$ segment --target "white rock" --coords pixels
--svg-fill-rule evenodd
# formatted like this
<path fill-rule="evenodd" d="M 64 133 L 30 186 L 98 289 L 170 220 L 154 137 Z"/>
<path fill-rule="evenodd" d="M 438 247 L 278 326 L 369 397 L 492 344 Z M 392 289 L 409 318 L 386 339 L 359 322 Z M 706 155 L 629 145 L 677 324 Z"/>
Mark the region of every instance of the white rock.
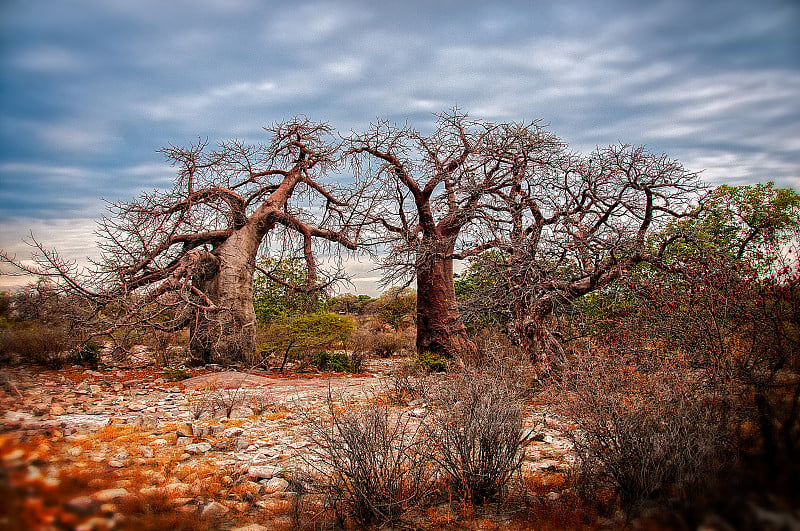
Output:
<path fill-rule="evenodd" d="M 212 449 L 212 444 L 205 442 L 190 444 L 185 447 L 186 452 L 195 455 L 208 452 Z"/>
<path fill-rule="evenodd" d="M 242 434 L 245 431 L 240 427 L 232 427 L 225 429 L 222 433 L 223 436 L 227 438 L 231 438 L 236 437 Z"/>
<path fill-rule="evenodd" d="M 268 531 L 268 528 L 263 526 L 259 524 L 254 523 L 245 526 L 233 528 L 231 531 Z"/>
<path fill-rule="evenodd" d="M 122 488 L 116 488 L 112 489 L 108 489 L 97 492 L 93 496 L 98 502 L 103 503 L 107 503 L 117 501 L 129 497 L 130 493 L 126 489 Z"/>
<path fill-rule="evenodd" d="M 276 476 L 282 473 L 282 469 L 280 467 L 269 465 L 255 465 L 248 468 L 248 476 L 252 479 L 256 481 L 260 479 L 271 479 Z"/>
<path fill-rule="evenodd" d="M 289 484 L 284 478 L 278 477 L 274 477 L 267 481 L 264 485 L 264 494 L 270 494 L 280 492 L 284 492 L 288 488 Z"/>
<path fill-rule="evenodd" d="M 171 497 L 183 497 L 187 495 L 191 489 L 190 485 L 184 483 L 178 482 L 168 484 L 163 487 L 164 491 Z"/>

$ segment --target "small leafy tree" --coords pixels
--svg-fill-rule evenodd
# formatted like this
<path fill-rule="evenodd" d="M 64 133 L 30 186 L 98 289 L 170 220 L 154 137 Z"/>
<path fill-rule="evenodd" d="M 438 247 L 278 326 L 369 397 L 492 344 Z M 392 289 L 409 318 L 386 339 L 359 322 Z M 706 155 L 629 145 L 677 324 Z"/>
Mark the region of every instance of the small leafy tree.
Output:
<path fill-rule="evenodd" d="M 343 314 L 361 314 L 367 305 L 374 300 L 373 298 L 368 295 L 355 295 L 348 293 L 339 296 L 331 297 L 328 302 L 328 307 L 331 312 Z"/>
<path fill-rule="evenodd" d="M 303 289 L 309 286 L 307 270 L 303 261 L 298 259 L 285 259 L 263 258 L 258 264 L 253 289 L 253 301 L 257 319 L 261 323 L 267 323 L 280 316 L 320 312 L 324 307 L 324 296 L 322 289 L 327 284 L 323 281 L 313 285 L 311 289 Z"/>
<path fill-rule="evenodd" d="M 694 216 L 670 225 L 657 239 L 674 241 L 660 269 L 644 268 L 615 291 L 584 302 L 582 311 L 600 347 L 628 359 L 658 350 L 665 357 L 686 360 L 684 371 L 692 370 L 707 387 L 725 388 L 735 414 L 729 439 L 738 442 L 743 454 L 757 460 L 754 469 L 768 471 L 769 478 L 761 478 L 771 487 L 791 484 L 800 452 L 800 279 L 800 262 L 796 253 L 797 237 L 800 232 L 800 195 L 790 190 L 777 190 L 770 184 L 735 188 L 724 186 L 715 190 L 707 204 Z"/>
<path fill-rule="evenodd" d="M 415 321 L 417 295 L 415 291 L 407 288 L 392 288 L 381 295 L 377 300 L 373 300 L 365 311 L 375 315 L 381 323 L 389 324 L 396 332 L 405 326 L 412 325 Z"/>
<path fill-rule="evenodd" d="M 308 358 L 325 350 L 336 349 L 344 349 L 355 327 L 354 322 L 348 317 L 327 313 L 317 313 L 295 316 L 285 315 L 275 319 L 266 327 L 260 351 L 267 354 L 278 355 L 281 359 L 280 370 L 282 373 L 288 361 L 299 359 Z"/>

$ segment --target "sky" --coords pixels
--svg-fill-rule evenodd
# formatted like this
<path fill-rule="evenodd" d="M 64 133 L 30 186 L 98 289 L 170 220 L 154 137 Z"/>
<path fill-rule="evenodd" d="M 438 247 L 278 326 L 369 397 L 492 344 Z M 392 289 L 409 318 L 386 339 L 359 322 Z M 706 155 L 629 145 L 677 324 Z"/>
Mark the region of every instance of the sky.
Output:
<path fill-rule="evenodd" d="M 142 191 L 169 188 L 175 173 L 156 150 L 169 144 L 186 145 L 199 139 L 260 141 L 266 137 L 262 127 L 300 115 L 328 123 L 344 133 L 366 129 L 370 122 L 384 118 L 429 132 L 437 114 L 457 107 L 475 118 L 494 122 L 539 120 L 577 152 L 620 142 L 642 145 L 676 159 L 710 185 L 767 182 L 800 190 L 800 0 L 537 1 L 509 2 L 443 0 L 278 2 L 257 0 L 0 0 L 0 248 L 25 260 L 31 249 L 22 241 L 32 234 L 45 245 L 78 262 L 96 254 L 94 227 L 110 201 L 131 199 Z M 375 294 L 375 274 L 364 260 L 350 265 L 356 279 L 350 291 Z M 20 280 L 0 277 L 0 290 Z"/>

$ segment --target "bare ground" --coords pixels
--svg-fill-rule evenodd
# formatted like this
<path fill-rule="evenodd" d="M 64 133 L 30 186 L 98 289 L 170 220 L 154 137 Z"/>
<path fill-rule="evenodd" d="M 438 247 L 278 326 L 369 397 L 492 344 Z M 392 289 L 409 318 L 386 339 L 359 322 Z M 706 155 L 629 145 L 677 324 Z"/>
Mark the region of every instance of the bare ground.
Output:
<path fill-rule="evenodd" d="M 212 372 L 194 369 L 192 377 L 178 382 L 166 380 L 156 368 L 90 370 L 73 368 L 56 371 L 41 371 L 23 368 L 5 369 L 0 374 L 0 504 L 0 529 L 200 529 L 294 529 L 304 522 L 322 526 L 321 507 L 312 500 L 300 504 L 298 476 L 309 456 L 308 421 L 324 415 L 329 395 L 354 402 L 371 400 L 387 390 L 389 374 L 402 360 L 370 360 L 363 375 L 295 374 L 280 376 L 265 372 Z M 571 457 L 569 445 L 558 430 L 558 421 L 540 407 L 531 405 L 527 425 L 538 433 L 527 447 L 523 475 L 543 499 L 557 499 Z M 510 526 L 509 515 L 498 515 L 472 521 L 469 527 L 490 529 Z M 449 509 L 425 516 L 433 528 L 451 520 Z M 414 414 L 424 414 L 425 404 L 413 401 L 405 406 Z M 231 418 L 225 417 L 225 405 L 231 405 Z"/>

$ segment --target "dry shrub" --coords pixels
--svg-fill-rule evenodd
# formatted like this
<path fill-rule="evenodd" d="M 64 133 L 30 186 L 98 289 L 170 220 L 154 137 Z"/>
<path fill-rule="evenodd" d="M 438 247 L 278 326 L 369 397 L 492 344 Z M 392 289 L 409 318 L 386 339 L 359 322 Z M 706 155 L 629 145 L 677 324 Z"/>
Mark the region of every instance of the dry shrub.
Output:
<path fill-rule="evenodd" d="M 24 325 L 20 325 L 0 330 L 0 358 L 9 361 L 16 359 L 24 363 L 28 363 L 54 369 L 61 368 L 65 361 L 65 353 L 77 345 L 72 341 L 66 331 L 59 326 L 47 325 L 32 322 Z"/>
<path fill-rule="evenodd" d="M 523 426 L 523 402 L 514 381 L 492 372 L 467 371 L 452 377 L 431 393 L 434 411 L 430 421 L 426 427 L 426 432 L 436 445 L 435 459 L 448 475 L 453 493 L 474 504 L 481 504 L 501 497 L 512 475 L 519 470 L 524 456 L 523 445 L 529 437 Z"/>
<path fill-rule="evenodd" d="M 421 434 L 418 421 L 404 412 L 393 412 L 385 405 L 372 405 L 359 410 L 335 404 L 329 395 L 328 406 L 331 417 L 331 424 L 311 418 L 310 434 L 316 446 L 312 451 L 317 460 L 309 460 L 309 465 L 316 473 L 317 486 L 325 496 L 341 525 L 350 517 L 361 525 L 394 523 L 400 520 L 407 511 L 421 501 L 429 492 L 434 469 Z"/>
<path fill-rule="evenodd" d="M 430 389 L 433 383 L 433 378 L 423 365 L 417 361 L 407 361 L 389 375 L 387 393 L 394 403 L 401 404 L 426 396 Z"/>
<path fill-rule="evenodd" d="M 351 352 L 362 356 L 375 355 L 382 358 L 386 358 L 400 354 L 405 350 L 411 350 L 413 346 L 413 339 L 409 335 L 408 329 L 399 331 L 394 330 L 375 321 L 368 321 L 352 334 L 350 341 Z"/>
<path fill-rule="evenodd" d="M 648 499 L 671 496 L 689 497 L 704 487 L 713 489 L 718 471 L 732 458 L 726 443 L 725 431 L 727 408 L 721 394 L 713 392 L 704 381 L 699 380 L 686 363 L 676 358 L 666 360 L 642 351 L 637 356 L 588 354 L 575 357 L 561 375 L 559 402 L 562 412 L 578 428 L 565 432 L 574 445 L 579 460 L 577 473 L 581 490 L 588 495 L 609 486 L 615 489 L 626 511 L 634 510 Z"/>
<path fill-rule="evenodd" d="M 195 511 L 188 512 L 176 508 L 174 501 L 165 491 L 160 489 L 152 494 L 140 494 L 126 498 L 119 506 L 119 510 L 126 518 L 120 523 L 118 530 L 157 531 L 168 529 L 172 531 L 201 531 L 213 529 L 219 529 L 213 523 L 198 516 Z"/>
<path fill-rule="evenodd" d="M 247 394 L 249 401 L 250 407 L 255 415 L 260 415 L 275 407 L 275 401 L 273 397 L 270 393 L 263 391 L 254 391 Z"/>

